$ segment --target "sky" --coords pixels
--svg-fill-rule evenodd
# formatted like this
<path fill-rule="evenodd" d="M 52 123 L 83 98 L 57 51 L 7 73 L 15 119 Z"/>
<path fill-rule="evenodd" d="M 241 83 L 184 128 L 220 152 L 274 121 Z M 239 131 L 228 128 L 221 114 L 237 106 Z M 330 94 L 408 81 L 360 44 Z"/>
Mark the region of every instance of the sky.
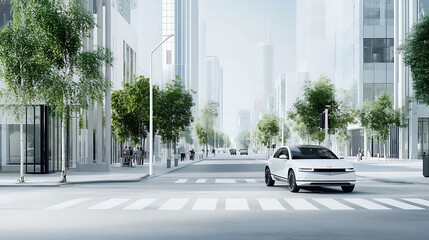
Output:
<path fill-rule="evenodd" d="M 257 89 L 255 88 L 257 76 L 257 43 L 268 41 L 268 29 L 270 29 L 270 42 L 273 46 L 274 52 L 274 70 L 273 75 L 276 79 L 283 73 L 295 71 L 295 41 L 296 37 L 295 16 L 295 0 L 199 0 L 199 15 L 200 21 L 206 21 L 207 41 L 207 56 L 217 56 L 223 68 L 224 74 L 224 132 L 230 135 L 232 141 L 237 133 L 237 115 L 239 110 L 244 109 L 251 110 L 254 102 Z"/>

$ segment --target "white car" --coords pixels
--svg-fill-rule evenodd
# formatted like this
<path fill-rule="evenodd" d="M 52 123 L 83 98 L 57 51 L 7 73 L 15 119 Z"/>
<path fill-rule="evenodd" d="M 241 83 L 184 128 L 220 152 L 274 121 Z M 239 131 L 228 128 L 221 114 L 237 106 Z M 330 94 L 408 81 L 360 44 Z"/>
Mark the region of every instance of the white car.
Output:
<path fill-rule="evenodd" d="M 353 192 L 356 180 L 355 169 L 351 164 L 338 158 L 335 154 L 325 147 L 310 145 L 302 145 L 298 146 L 284 146 L 279 148 L 272 156 L 265 167 L 265 182 L 267 186 L 274 186 L 275 180 L 288 182 L 290 192 L 298 192 L 300 187 L 323 186 L 340 186 L 344 192 Z"/>

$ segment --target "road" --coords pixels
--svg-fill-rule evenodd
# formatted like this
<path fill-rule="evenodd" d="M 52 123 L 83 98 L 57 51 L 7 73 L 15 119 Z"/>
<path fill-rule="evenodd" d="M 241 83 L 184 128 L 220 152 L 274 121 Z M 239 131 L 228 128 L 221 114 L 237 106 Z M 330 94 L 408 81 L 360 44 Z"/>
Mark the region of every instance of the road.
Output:
<path fill-rule="evenodd" d="M 265 162 L 253 155 L 247 156 L 220 155 L 188 166 L 167 174 L 148 178 L 139 182 L 72 185 L 57 187 L 8 188 L 0 189 L 0 239 L 235 239 L 416 239 L 429 239 L 429 193 L 427 185 L 385 181 L 368 178 L 358 179 L 357 186 L 353 193 L 343 193 L 340 188 L 322 188 L 302 190 L 298 193 L 290 193 L 286 184 L 276 182 L 275 187 L 265 187 L 263 169 Z M 356 171 L 404 171 L 398 166 L 377 166 L 366 164 L 357 164 Z"/>

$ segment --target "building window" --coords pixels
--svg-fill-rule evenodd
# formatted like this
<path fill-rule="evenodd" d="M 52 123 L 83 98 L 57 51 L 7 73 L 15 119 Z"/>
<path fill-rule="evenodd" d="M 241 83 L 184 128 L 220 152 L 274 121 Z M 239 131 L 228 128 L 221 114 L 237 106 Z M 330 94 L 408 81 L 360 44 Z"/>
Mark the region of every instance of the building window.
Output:
<path fill-rule="evenodd" d="M 394 18 L 394 0 L 363 0 L 363 24 L 367 26 L 371 26 L 390 25 L 394 22 L 390 21 Z"/>
<path fill-rule="evenodd" d="M 125 82 L 129 82 L 132 78 L 135 73 L 136 69 L 136 54 L 134 50 L 124 41 L 123 42 L 123 81 Z"/>
<path fill-rule="evenodd" d="M 429 14 L 429 0 L 419 0 L 418 3 L 418 11 L 419 11 L 418 13 L 419 19 L 423 17 L 425 15 Z"/>
<path fill-rule="evenodd" d="M 364 38 L 363 41 L 363 50 L 364 63 L 393 63 L 394 59 L 394 43 L 393 38 Z"/>

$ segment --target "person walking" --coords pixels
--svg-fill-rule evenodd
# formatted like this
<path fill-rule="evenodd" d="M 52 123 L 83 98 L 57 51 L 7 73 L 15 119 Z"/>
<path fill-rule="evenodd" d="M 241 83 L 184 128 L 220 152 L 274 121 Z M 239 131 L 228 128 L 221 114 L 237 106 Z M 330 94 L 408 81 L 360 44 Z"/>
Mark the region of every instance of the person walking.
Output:
<path fill-rule="evenodd" d="M 213 153 L 213 157 L 215 157 L 215 151 L 216 153 L 215 148 L 213 148 L 212 153 Z"/>
<path fill-rule="evenodd" d="M 195 152 L 193 148 L 190 150 L 190 160 L 194 161 L 195 156 Z"/>

